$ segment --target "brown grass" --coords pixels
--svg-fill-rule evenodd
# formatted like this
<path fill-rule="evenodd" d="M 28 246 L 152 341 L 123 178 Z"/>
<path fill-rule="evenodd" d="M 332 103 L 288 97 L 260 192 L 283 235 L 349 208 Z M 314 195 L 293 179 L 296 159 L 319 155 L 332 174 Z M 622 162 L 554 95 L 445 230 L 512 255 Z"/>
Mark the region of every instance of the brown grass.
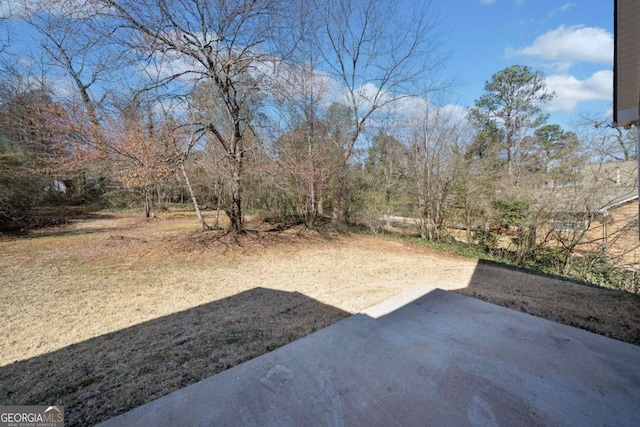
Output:
<path fill-rule="evenodd" d="M 237 236 L 223 231 L 200 233 L 193 213 L 171 213 L 149 221 L 136 214 L 92 214 L 65 226 L 43 230 L 23 238 L 7 237 L 0 240 L 0 282 L 2 286 L 0 336 L 0 404 L 65 404 L 68 425 L 91 425 L 278 347 L 371 306 L 412 287 L 425 284 L 448 289 L 640 345 L 640 298 L 634 295 L 555 280 L 437 252 L 415 245 L 382 238 L 314 232 L 301 227 L 279 228 L 264 224 L 250 224 L 251 232 Z"/>

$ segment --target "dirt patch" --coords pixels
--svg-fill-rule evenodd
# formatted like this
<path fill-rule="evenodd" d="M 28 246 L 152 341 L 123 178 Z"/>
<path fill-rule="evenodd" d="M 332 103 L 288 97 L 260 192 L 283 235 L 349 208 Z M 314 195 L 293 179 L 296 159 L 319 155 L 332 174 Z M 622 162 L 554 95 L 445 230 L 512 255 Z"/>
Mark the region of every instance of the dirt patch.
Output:
<path fill-rule="evenodd" d="M 444 288 L 640 345 L 640 298 L 631 294 L 590 287 L 529 274 L 442 253 L 397 240 L 316 232 L 300 227 L 250 224 L 253 230 L 238 236 L 221 231 L 201 233 L 193 213 L 168 214 L 149 221 L 132 214 L 91 215 L 60 227 L 43 230 L 24 238 L 0 238 L 0 282 L 4 284 L 0 310 L 3 314 L 0 332 L 7 339 L 0 340 L 0 404 L 65 404 L 69 425 L 85 425 L 99 422 L 292 341 L 420 284 Z"/>

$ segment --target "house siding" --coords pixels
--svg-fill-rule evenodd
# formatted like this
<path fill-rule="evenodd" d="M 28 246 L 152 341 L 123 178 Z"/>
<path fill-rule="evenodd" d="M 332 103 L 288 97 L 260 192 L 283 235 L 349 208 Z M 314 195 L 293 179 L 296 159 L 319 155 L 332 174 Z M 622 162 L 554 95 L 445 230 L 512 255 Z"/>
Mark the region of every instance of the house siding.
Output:
<path fill-rule="evenodd" d="M 638 200 L 633 200 L 608 211 L 610 217 L 607 223 L 607 253 L 609 257 L 622 263 L 637 266 L 640 261 L 638 219 Z M 601 237 L 603 234 L 601 221 L 599 225 Z"/>

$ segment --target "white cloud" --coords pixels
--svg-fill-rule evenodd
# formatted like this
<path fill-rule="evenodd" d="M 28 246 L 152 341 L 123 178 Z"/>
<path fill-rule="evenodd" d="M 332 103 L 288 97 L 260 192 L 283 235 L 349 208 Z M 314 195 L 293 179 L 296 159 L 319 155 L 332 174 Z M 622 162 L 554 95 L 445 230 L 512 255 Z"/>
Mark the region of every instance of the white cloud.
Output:
<path fill-rule="evenodd" d="M 557 28 L 547 32 L 536 38 L 532 45 L 516 50 L 515 53 L 528 56 L 537 56 L 547 60 L 551 60 L 566 65 L 565 69 L 571 64 L 577 61 L 612 64 L 614 47 L 612 34 L 601 28 L 578 26 L 566 27 L 562 25 Z"/>
<path fill-rule="evenodd" d="M 565 12 L 576 6 L 576 3 L 570 2 L 571 3 L 566 3 L 554 9 L 549 12 L 549 17 L 551 17 L 557 15 L 557 14 Z"/>
<path fill-rule="evenodd" d="M 462 122 L 467 119 L 468 108 L 460 105 L 454 104 L 447 104 L 440 108 L 440 109 L 445 116 L 450 117 L 453 121 L 458 123 Z"/>
<path fill-rule="evenodd" d="M 19 1 L 13 0 L 4 0 L 0 2 L 0 18 L 6 19 L 7 18 L 11 18 L 17 15 L 24 15 L 32 6 L 33 0 L 23 0 Z"/>
<path fill-rule="evenodd" d="M 353 89 L 343 87 L 340 92 L 337 101 L 345 105 L 350 105 L 354 102 L 356 103 L 361 111 L 367 111 L 373 108 L 374 104 L 378 106 L 386 106 L 394 103 L 390 102 L 395 98 L 390 94 L 372 83 L 365 83 L 362 85 Z"/>
<path fill-rule="evenodd" d="M 0 18 L 19 19 L 33 16 L 38 13 L 43 11 L 49 14 L 72 14 L 79 18 L 88 17 L 93 16 L 99 6 L 93 3 L 82 0 L 0 0 Z"/>
<path fill-rule="evenodd" d="M 397 101 L 393 107 L 400 115 L 408 116 L 417 112 L 421 112 L 426 110 L 430 106 L 430 102 L 427 98 L 415 96 L 410 96 L 401 99 Z"/>
<path fill-rule="evenodd" d="M 45 9 L 46 5 L 42 0 L 2 0 L 0 3 L 0 17 L 4 18 L 25 17 L 30 16 L 40 11 L 45 10 L 49 11 L 49 7 Z M 55 10 L 57 5 L 55 1 L 51 1 L 50 7 Z"/>
<path fill-rule="evenodd" d="M 548 89 L 555 91 L 558 96 L 545 108 L 549 112 L 570 112 L 575 108 L 578 103 L 588 101 L 607 101 L 612 99 L 613 73 L 611 70 L 602 70 L 595 73 L 587 79 L 581 80 L 572 75 L 564 74 L 559 74 L 547 76 L 546 81 Z"/>
<path fill-rule="evenodd" d="M 489 5 L 494 3 L 496 1 L 494 0 L 480 0 L 482 4 Z"/>
<path fill-rule="evenodd" d="M 438 116 L 440 121 L 452 123 L 458 123 L 462 122 L 466 119 L 468 108 L 461 105 L 455 104 L 449 104 L 439 105 L 424 97 L 413 96 L 403 98 L 397 101 L 394 106 L 394 111 L 401 120 L 409 121 L 416 120 L 423 120 L 425 116 Z"/>

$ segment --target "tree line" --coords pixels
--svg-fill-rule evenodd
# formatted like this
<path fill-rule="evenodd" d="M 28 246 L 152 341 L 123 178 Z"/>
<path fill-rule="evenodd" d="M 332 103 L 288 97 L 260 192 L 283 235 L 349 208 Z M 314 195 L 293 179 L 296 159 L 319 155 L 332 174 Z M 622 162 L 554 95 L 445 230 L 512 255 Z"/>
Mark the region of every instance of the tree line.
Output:
<path fill-rule="evenodd" d="M 328 220 L 339 230 L 356 223 L 377 232 L 399 221 L 412 221 L 422 239 L 447 240 L 456 229 L 459 237 L 497 250 L 500 236 L 510 235 L 519 261 L 535 258 L 554 232 L 539 227 L 562 209 L 572 188 L 583 188 L 571 197 L 585 200 L 581 171 L 583 164 L 630 160 L 635 154 L 634 131 L 612 130 L 603 119 L 587 118 L 577 132 L 549 123 L 543 107 L 556 95 L 546 88 L 544 73 L 516 64 L 493 74 L 473 107 L 465 109 L 434 100 L 446 98 L 449 83 L 442 80 L 439 72 L 444 65 L 434 11 L 427 6 L 412 5 L 413 14 L 399 17 L 391 1 L 294 2 L 281 0 L 144 0 L 31 1 L 1 22 L 9 35 L 3 48 L 0 88 L 0 228 L 24 229 L 37 224 L 44 205 L 64 203 L 111 207 L 141 205 L 147 216 L 168 203 L 191 203 L 204 230 L 225 226 L 235 232 L 243 232 L 247 213 L 314 226 Z M 12 49 L 21 49 L 15 28 L 33 37 L 35 48 L 29 58 Z M 573 254 L 572 238 L 555 233 L 566 253 Z M 201 212 L 206 208 L 218 211 L 213 222 Z"/>

